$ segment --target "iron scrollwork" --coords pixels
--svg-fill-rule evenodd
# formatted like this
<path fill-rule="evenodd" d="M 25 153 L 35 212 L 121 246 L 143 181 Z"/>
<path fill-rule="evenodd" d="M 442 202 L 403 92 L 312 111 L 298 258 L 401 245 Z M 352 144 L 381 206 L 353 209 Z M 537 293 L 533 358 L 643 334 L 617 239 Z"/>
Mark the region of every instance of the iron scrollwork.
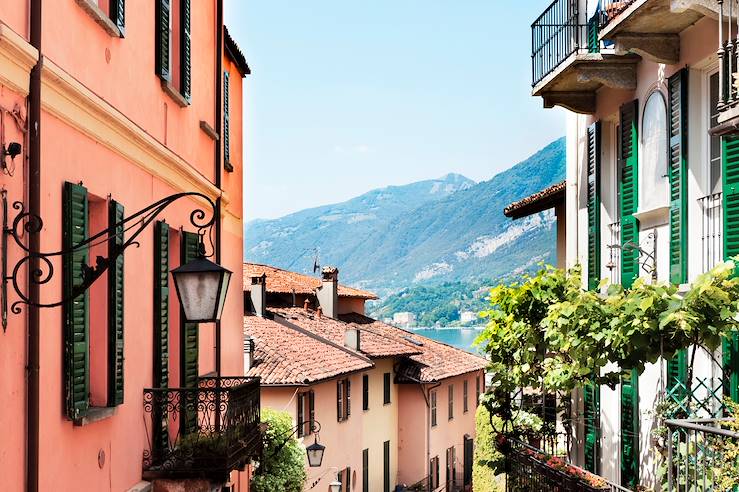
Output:
<path fill-rule="evenodd" d="M 40 216 L 28 212 L 22 202 L 16 201 L 11 205 L 17 213 L 11 224 L 8 224 L 8 210 L 7 191 L 3 189 L 0 193 L 3 211 L 2 262 L 2 319 L 3 331 L 7 326 L 8 294 L 8 282 L 19 299 L 12 304 L 10 309 L 13 314 L 21 314 L 23 304 L 41 308 L 49 308 L 58 307 L 75 298 L 87 290 L 96 280 L 102 276 L 115 261 L 130 246 L 139 246 L 138 237 L 169 205 L 182 198 L 191 197 L 204 199 L 211 208 L 210 217 L 204 208 L 195 208 L 189 215 L 190 224 L 196 228 L 201 240 L 201 253 L 207 257 L 213 256 L 212 228 L 217 216 L 217 205 L 210 197 L 198 192 L 184 192 L 171 195 L 158 201 L 106 228 L 69 249 L 50 252 L 34 252 L 28 246 L 23 239 L 29 234 L 37 234 L 42 231 L 44 224 Z M 94 266 L 82 265 L 82 281 L 69 296 L 54 302 L 32 302 L 19 280 L 21 270 L 28 264 L 28 282 L 37 285 L 46 284 L 53 278 L 55 271 L 52 259 L 58 257 L 62 258 L 88 248 L 113 241 L 120 235 L 124 235 L 122 245 L 113 248 L 113 254 L 108 257 L 97 256 Z M 8 268 L 8 236 L 22 250 L 23 256 L 9 272 Z M 207 229 L 212 254 L 205 255 L 204 241 Z M 37 267 L 30 269 L 33 260 L 38 260 Z"/>

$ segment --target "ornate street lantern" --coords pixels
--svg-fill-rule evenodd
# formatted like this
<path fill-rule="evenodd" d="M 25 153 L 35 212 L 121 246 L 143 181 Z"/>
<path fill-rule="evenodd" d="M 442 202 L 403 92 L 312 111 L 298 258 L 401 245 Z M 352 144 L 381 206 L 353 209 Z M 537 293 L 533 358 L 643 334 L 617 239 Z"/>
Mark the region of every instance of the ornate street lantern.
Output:
<path fill-rule="evenodd" d="M 208 260 L 202 253 L 199 257 L 171 271 L 174 281 L 178 298 L 187 322 L 198 323 L 215 322 L 220 320 L 232 272 Z"/>
<path fill-rule="evenodd" d="M 325 451 L 325 447 L 317 442 L 317 438 L 316 436 L 314 443 L 306 447 L 306 451 L 308 459 L 309 467 L 320 467 L 322 463 L 323 457 Z"/>
<path fill-rule="evenodd" d="M 337 480 L 335 480 L 329 484 L 329 488 L 330 492 L 340 492 L 342 484 L 342 483 Z"/>

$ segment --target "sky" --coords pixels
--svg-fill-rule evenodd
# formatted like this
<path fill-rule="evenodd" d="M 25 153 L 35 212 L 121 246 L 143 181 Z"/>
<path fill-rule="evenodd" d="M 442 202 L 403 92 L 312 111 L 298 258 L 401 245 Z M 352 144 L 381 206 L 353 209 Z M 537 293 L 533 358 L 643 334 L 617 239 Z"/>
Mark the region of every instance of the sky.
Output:
<path fill-rule="evenodd" d="M 252 72 L 244 81 L 245 163 L 245 220 L 277 217 L 306 208 L 343 201 L 378 187 L 440 177 L 453 171 L 479 182 L 517 163 L 566 132 L 563 110 L 543 110 L 541 99 L 530 96 L 530 24 L 546 7 L 551 0 L 382 0 L 360 1 L 338 0 L 225 0 L 225 23 L 245 54 Z"/>

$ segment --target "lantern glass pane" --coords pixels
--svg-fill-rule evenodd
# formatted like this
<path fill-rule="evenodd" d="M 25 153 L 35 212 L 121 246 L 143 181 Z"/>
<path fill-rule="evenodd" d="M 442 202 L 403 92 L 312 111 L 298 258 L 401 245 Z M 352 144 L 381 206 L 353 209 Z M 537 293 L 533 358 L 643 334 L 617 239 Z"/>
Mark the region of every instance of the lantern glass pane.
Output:
<path fill-rule="evenodd" d="M 219 286 L 221 279 L 221 272 L 182 272 L 174 276 L 180 301 L 187 321 L 213 320 L 216 309 L 217 296 L 219 296 Z"/>
<path fill-rule="evenodd" d="M 224 271 L 223 276 L 221 282 L 221 287 L 218 302 L 217 309 L 216 318 L 220 320 L 224 306 L 225 306 L 225 300 L 228 289 L 229 284 L 231 275 L 231 271 Z"/>

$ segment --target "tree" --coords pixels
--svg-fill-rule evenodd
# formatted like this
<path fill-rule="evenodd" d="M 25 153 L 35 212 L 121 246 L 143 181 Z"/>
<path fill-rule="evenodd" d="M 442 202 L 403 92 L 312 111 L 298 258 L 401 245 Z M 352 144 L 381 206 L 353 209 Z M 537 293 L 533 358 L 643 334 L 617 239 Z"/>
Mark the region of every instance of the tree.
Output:
<path fill-rule="evenodd" d="M 302 444 L 292 436 L 293 423 L 289 413 L 266 408 L 261 411 L 262 422 L 267 424 L 267 429 L 265 434 L 264 457 L 251 484 L 253 492 L 272 492 L 277 490 L 287 492 L 302 492 L 306 478 L 304 458 L 305 450 Z"/>

